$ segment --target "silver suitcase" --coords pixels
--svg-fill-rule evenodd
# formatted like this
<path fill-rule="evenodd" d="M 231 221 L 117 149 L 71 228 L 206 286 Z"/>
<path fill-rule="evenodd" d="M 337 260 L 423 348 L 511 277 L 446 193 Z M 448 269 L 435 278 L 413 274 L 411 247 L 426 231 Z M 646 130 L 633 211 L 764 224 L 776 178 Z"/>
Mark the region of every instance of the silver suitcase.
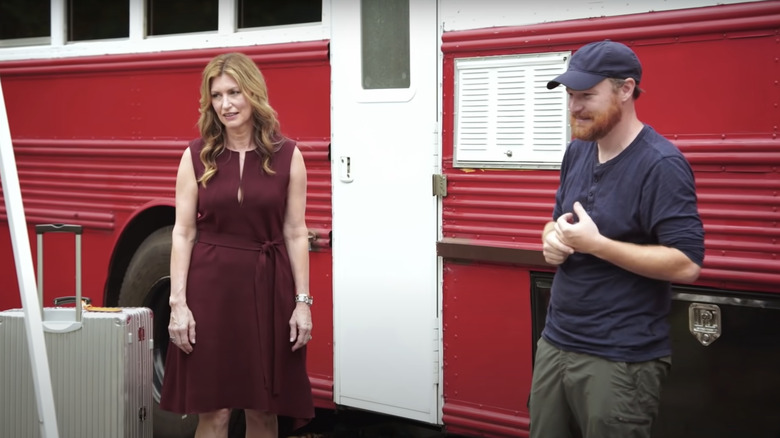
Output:
<path fill-rule="evenodd" d="M 96 309 L 101 311 L 82 310 L 79 304 L 74 307 L 44 307 L 42 316 L 60 438 L 153 438 L 152 412 L 152 371 L 153 329 L 152 310 L 145 308 Z M 26 337 L 23 309 L 15 309 L 0 312 L 0 438 L 40 438 L 40 426 Z M 44 233 L 54 231 L 72 231 L 76 233 L 76 297 L 70 301 L 81 302 L 80 265 L 81 226 L 39 225 L 36 229 L 38 244 L 38 274 L 39 294 L 42 289 L 42 239 Z"/>

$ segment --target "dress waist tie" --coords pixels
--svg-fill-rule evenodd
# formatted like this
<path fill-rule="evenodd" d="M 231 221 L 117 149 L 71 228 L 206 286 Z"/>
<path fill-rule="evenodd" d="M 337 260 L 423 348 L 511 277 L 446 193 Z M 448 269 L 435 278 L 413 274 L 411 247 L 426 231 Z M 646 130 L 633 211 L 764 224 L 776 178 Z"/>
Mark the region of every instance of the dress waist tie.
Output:
<path fill-rule="evenodd" d="M 285 242 L 282 238 L 262 242 L 248 239 L 244 236 L 200 231 L 198 235 L 198 242 L 213 245 L 257 252 L 254 279 L 254 295 L 258 334 L 260 340 L 261 356 L 268 359 L 261 364 L 266 388 L 271 386 L 274 397 L 280 393 L 282 356 L 285 348 L 291 348 L 287 339 L 287 334 L 279 335 L 277 331 L 284 332 L 288 324 L 289 316 L 284 316 L 284 307 L 276 295 L 281 292 L 277 290 L 274 280 L 283 274 L 278 268 L 274 255 Z M 261 321 L 272 320 L 270 332 L 264 332 L 261 328 Z M 269 293 L 261 293 L 264 289 Z"/>

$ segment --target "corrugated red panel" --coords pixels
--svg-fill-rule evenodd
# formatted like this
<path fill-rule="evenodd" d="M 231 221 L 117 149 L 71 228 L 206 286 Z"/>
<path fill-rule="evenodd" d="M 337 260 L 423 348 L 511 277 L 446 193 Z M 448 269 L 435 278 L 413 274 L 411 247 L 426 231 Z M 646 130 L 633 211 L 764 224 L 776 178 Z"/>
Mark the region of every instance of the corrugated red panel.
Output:
<path fill-rule="evenodd" d="M 329 140 L 299 140 L 298 145 L 303 154 L 307 169 L 307 225 L 311 233 L 316 233 L 310 254 L 310 291 L 315 300 L 315 305 L 311 307 L 314 324 L 313 335 L 317 340 L 307 346 L 307 368 L 311 381 L 316 407 L 333 408 L 333 381 L 334 377 L 333 360 L 333 309 L 332 260 L 330 245 L 330 231 L 332 227 L 330 162 L 329 157 Z"/>
<path fill-rule="evenodd" d="M 445 317 L 443 325 L 444 341 L 444 421 L 448 431 L 491 436 L 527 436 L 528 423 L 527 398 L 530 390 L 532 363 L 530 280 L 529 272 L 510 266 L 479 264 L 471 265 L 446 262 L 444 268 L 443 313 Z"/>
<path fill-rule="evenodd" d="M 330 145 L 329 138 L 320 140 L 298 140 L 298 147 L 303 155 L 307 170 L 307 200 L 306 217 L 308 229 L 315 234 L 315 238 L 312 242 L 313 249 L 320 250 L 330 250 L 330 233 L 332 226 L 331 178 L 329 153 Z"/>
<path fill-rule="evenodd" d="M 545 222 L 551 220 L 552 206 L 558 181 L 558 173 L 551 171 L 513 171 L 482 169 L 453 169 L 449 160 L 446 164 L 448 181 L 448 195 L 443 202 L 443 222 L 444 236 L 486 241 L 512 242 L 519 247 L 536 248 L 540 240 L 539 233 Z"/>
<path fill-rule="evenodd" d="M 716 138 L 680 138 L 674 142 L 684 151 L 695 171 L 700 213 L 705 225 L 707 251 L 704 269 L 698 282 L 728 289 L 750 289 L 778 292 L 777 286 L 780 282 L 780 244 L 780 226 L 780 140 L 767 136 L 750 137 L 734 135 L 724 136 Z"/>

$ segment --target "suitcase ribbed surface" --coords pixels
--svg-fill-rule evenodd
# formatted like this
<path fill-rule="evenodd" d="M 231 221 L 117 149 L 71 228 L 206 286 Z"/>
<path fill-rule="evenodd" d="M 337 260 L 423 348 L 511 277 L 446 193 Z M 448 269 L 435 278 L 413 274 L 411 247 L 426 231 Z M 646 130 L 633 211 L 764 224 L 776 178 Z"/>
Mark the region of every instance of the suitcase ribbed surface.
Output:
<path fill-rule="evenodd" d="M 84 312 L 83 326 L 80 330 L 69 333 L 45 333 L 60 438 L 152 438 L 152 312 L 145 308 L 125 308 L 119 313 Z M 0 311 L 0 438 L 39 438 L 40 432 L 37 410 L 22 310 Z M 74 308 L 46 308 L 44 312 L 44 320 L 73 318 Z"/>

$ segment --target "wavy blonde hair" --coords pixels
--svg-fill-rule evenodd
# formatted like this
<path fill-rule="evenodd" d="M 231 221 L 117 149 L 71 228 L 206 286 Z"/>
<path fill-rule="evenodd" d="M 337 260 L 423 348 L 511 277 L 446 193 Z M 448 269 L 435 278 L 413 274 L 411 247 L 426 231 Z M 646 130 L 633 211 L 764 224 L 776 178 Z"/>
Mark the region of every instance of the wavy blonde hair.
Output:
<path fill-rule="evenodd" d="M 229 75 L 237 84 L 252 108 L 253 140 L 258 146 L 255 150 L 262 158 L 262 169 L 268 174 L 275 174 L 270 165 L 271 158 L 281 137 L 279 124 L 276 111 L 269 105 L 267 87 L 261 72 L 255 63 L 247 56 L 241 53 L 225 53 L 217 56 L 210 61 L 204 69 L 202 76 L 199 119 L 198 126 L 204 145 L 200 153 L 200 159 L 204 165 L 205 171 L 198 181 L 204 187 L 217 172 L 216 159 L 225 149 L 225 133 L 224 126 L 219 119 L 212 106 L 211 88 L 212 80 L 224 74 Z"/>

